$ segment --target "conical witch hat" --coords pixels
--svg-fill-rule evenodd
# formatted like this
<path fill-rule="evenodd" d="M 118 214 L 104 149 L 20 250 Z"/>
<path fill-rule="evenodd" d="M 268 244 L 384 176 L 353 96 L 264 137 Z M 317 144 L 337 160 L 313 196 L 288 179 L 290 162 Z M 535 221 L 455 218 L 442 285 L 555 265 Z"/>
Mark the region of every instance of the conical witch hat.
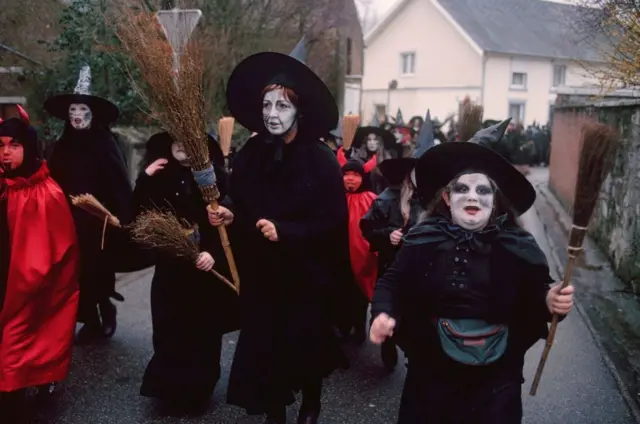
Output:
<path fill-rule="evenodd" d="M 404 125 L 404 122 L 402 113 L 400 109 L 401 108 L 399 108 L 396 115 L 395 121 L 395 125 L 397 126 Z"/>
<path fill-rule="evenodd" d="M 503 121 L 479 130 L 473 136 L 469 141 L 489 148 L 494 149 L 501 141 L 512 118 L 508 118 Z"/>
<path fill-rule="evenodd" d="M 380 127 L 380 124 L 377 113 L 374 113 L 373 117 L 369 125 L 371 127 Z"/>
<path fill-rule="evenodd" d="M 533 204 L 536 197 L 536 191 L 528 180 L 502 156 L 490 148 L 486 147 L 487 143 L 501 139 L 510 120 L 509 119 L 491 127 L 478 131 L 469 142 L 459 142 L 443 143 L 430 149 L 418 159 L 415 167 L 417 188 L 421 201 L 425 205 L 431 202 L 439 191 L 457 176 L 466 171 L 483 172 L 495 181 L 501 191 L 518 214 L 524 214 Z"/>
<path fill-rule="evenodd" d="M 434 135 L 434 130 L 430 115 L 430 111 L 428 110 L 423 124 L 418 136 L 416 146 L 411 157 L 404 157 L 384 160 L 379 166 L 380 171 L 390 184 L 398 184 L 402 182 L 406 176 L 411 172 L 415 165 L 417 160 L 430 149 L 435 146 Z"/>
<path fill-rule="evenodd" d="M 55 117 L 65 121 L 69 119 L 69 106 L 72 104 L 86 104 L 91 110 L 94 120 L 104 125 L 108 125 L 114 123 L 117 119 L 119 115 L 119 110 L 115 104 L 103 98 L 97 96 L 91 95 L 91 72 L 90 67 L 85 65 L 80 71 L 78 80 L 73 94 L 63 94 L 54 96 L 46 100 L 44 106 L 45 110 L 50 114 Z"/>
<path fill-rule="evenodd" d="M 307 54 L 305 37 L 303 37 L 289 55 L 273 52 L 263 52 L 249 56 L 236 66 L 229 79 L 226 94 L 228 107 L 235 119 L 243 126 L 253 132 L 263 133 L 267 131 L 263 122 L 262 111 L 263 90 L 267 87 L 273 85 L 283 86 L 292 89 L 298 96 L 299 127 L 308 135 L 322 137 L 338 126 L 339 114 L 335 100 L 329 89 L 322 81 L 305 63 Z"/>

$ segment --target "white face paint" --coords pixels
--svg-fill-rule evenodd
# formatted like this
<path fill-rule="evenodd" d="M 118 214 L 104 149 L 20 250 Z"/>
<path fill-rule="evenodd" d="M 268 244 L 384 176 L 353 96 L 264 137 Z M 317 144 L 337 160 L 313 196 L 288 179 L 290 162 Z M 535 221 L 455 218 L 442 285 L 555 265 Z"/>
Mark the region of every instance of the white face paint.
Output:
<path fill-rule="evenodd" d="M 84 104 L 71 104 L 69 107 L 69 120 L 73 128 L 79 130 L 86 129 L 90 128 L 92 120 L 92 112 L 88 105 Z"/>
<path fill-rule="evenodd" d="M 367 150 L 371 152 L 377 152 L 379 148 L 380 143 L 377 135 L 372 133 L 367 136 L 366 143 Z"/>
<path fill-rule="evenodd" d="M 171 152 L 173 157 L 179 162 L 183 165 L 187 164 L 188 157 L 185 151 L 182 143 L 177 142 L 173 142 L 171 146 Z"/>
<path fill-rule="evenodd" d="M 275 89 L 265 93 L 263 100 L 263 119 L 265 126 L 270 133 L 274 135 L 284 135 L 295 126 L 297 119 L 297 109 L 284 95 L 284 89 Z"/>
<path fill-rule="evenodd" d="M 473 231 L 483 229 L 488 223 L 491 217 L 494 206 L 494 190 L 489 179 L 485 174 L 474 173 L 460 176 L 456 182 L 452 186 L 448 204 L 450 208 L 453 223 L 465 229 Z"/>

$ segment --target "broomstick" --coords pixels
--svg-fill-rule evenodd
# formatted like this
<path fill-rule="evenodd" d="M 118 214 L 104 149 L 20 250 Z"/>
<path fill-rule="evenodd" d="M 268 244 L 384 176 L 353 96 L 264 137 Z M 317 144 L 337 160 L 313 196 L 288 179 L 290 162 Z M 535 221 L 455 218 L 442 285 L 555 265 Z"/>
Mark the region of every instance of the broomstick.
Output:
<path fill-rule="evenodd" d="M 185 221 L 181 221 L 173 214 L 156 210 L 151 210 L 141 213 L 131 226 L 131 229 L 134 241 L 147 246 L 147 247 L 164 251 L 174 256 L 183 258 L 195 263 L 198 259 L 200 254 L 194 235 L 197 228 L 188 228 Z M 232 289 L 237 292 L 235 285 L 228 280 L 223 275 L 212 269 L 211 271 L 215 276 Z"/>
<path fill-rule="evenodd" d="M 360 120 L 360 115 L 353 115 L 349 114 L 344 116 L 343 121 L 343 149 L 346 153 L 350 149 L 354 139 Z"/>
<path fill-rule="evenodd" d="M 225 159 L 225 167 L 228 172 L 229 170 L 229 157 L 231 142 L 235 120 L 233 117 L 222 117 L 218 122 L 218 127 L 219 141 L 222 152 Z"/>
<path fill-rule="evenodd" d="M 104 246 L 107 224 L 109 224 L 115 227 L 121 227 L 119 220 L 91 194 L 82 194 L 75 196 L 70 196 L 71 201 L 74 206 L 76 206 L 103 221 L 103 226 L 101 242 L 101 250 L 104 250 Z"/>
<path fill-rule="evenodd" d="M 147 87 L 148 103 L 156 118 L 160 120 L 173 139 L 182 143 L 194 178 L 206 203 L 215 211 L 218 207 L 219 192 L 216 183 L 216 176 L 209 158 L 208 139 L 205 132 L 206 124 L 203 80 L 205 76 L 204 45 L 192 40 L 188 43 L 179 59 L 178 72 L 174 72 L 174 64 L 172 49 L 154 16 L 133 11 L 127 2 L 122 3 L 116 8 L 113 22 L 116 27 L 116 33 L 124 48 L 135 63 Z M 218 229 L 236 289 L 239 290 L 240 280 L 225 226 L 219 226 Z M 220 52 L 207 51 L 208 62 L 224 57 L 225 40 L 220 37 L 206 42 L 209 50 L 219 48 Z M 208 79 L 216 80 L 220 75 L 207 75 Z M 212 70 L 222 69 L 213 63 Z"/>
<path fill-rule="evenodd" d="M 588 228 L 589 223 L 596 205 L 601 187 L 604 180 L 611 170 L 619 144 L 617 131 L 613 128 L 601 123 L 588 123 L 583 126 L 582 140 L 573 211 L 573 224 L 570 232 L 567 250 L 569 259 L 565 270 L 561 288 L 565 288 L 570 284 L 576 260 L 583 249 L 583 244 Z M 535 396 L 538 388 L 544 367 L 554 340 L 558 323 L 558 315 L 554 313 L 544 349 L 530 391 L 530 396 Z"/>
<path fill-rule="evenodd" d="M 467 96 L 463 102 L 459 118 L 458 127 L 457 129 L 460 141 L 466 141 L 472 138 L 474 134 L 482 128 L 483 106 L 474 104 Z"/>

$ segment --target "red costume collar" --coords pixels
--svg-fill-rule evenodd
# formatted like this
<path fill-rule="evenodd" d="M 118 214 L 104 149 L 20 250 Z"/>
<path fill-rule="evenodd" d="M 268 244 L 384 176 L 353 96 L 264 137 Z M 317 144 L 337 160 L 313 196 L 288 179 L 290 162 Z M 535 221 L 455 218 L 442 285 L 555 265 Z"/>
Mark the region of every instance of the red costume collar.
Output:
<path fill-rule="evenodd" d="M 8 178 L 4 178 L 4 182 L 7 187 L 7 191 L 10 190 L 19 190 L 23 188 L 33 186 L 38 184 L 46 180 L 50 175 L 48 167 L 45 161 L 43 161 L 41 166 L 34 174 L 27 178 L 22 177 L 18 177 L 14 179 Z"/>

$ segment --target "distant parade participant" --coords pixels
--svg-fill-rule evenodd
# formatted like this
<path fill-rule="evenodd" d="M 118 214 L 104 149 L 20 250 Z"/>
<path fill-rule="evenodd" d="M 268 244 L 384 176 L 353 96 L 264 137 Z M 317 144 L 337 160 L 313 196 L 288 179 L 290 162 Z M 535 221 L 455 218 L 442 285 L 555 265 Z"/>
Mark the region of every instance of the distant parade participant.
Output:
<path fill-rule="evenodd" d="M 108 100 L 90 94 L 91 75 L 89 66 L 84 66 L 82 70 L 74 93 L 54 96 L 48 99 L 44 106 L 48 113 L 66 123 L 59 141 L 55 142 L 49 162 L 51 175 L 67 196 L 91 194 L 125 225 L 132 219 L 133 193 L 123 154 L 108 126 L 117 120 L 119 113 L 118 108 Z M 116 330 L 116 307 L 109 299 L 124 300 L 115 290 L 115 273 L 114 256 L 121 254 L 112 242 L 118 237 L 118 228 L 107 228 L 105 247 L 102 251 L 103 223 L 81 209 L 73 208 L 72 212 L 76 227 L 81 252 L 80 301 L 78 320 L 85 324 L 77 334 L 78 343 L 87 343 L 99 338 L 112 337 Z"/>
<path fill-rule="evenodd" d="M 372 251 L 378 253 L 378 276 L 381 277 L 393 263 L 397 254 L 403 243 L 403 238 L 412 226 L 416 224 L 424 211 L 415 194 L 415 184 L 413 180 L 413 171 L 416 160 L 434 145 L 433 129 L 429 111 L 428 111 L 415 148 L 412 156 L 387 160 L 381 166 L 381 171 L 390 184 L 389 188 L 385 189 L 373 203 L 370 209 L 360 222 L 362 233 L 369 243 Z M 382 344 L 381 356 L 384 366 L 391 371 L 397 365 L 398 354 L 395 342 L 391 338 Z M 360 335 L 364 338 L 365 334 Z"/>
<path fill-rule="evenodd" d="M 50 176 L 46 163 L 41 159 L 36 130 L 19 118 L 12 118 L 0 123 L 0 390 L 0 423 L 21 423 L 24 418 L 25 389 L 35 387 L 39 396 L 47 396 L 53 393 L 56 384 L 66 378 L 70 367 L 78 302 L 78 286 L 79 254 L 74 223 L 69 206 L 63 192 Z"/>
<path fill-rule="evenodd" d="M 331 306 L 341 291 L 336 285 L 348 268 L 348 213 L 341 170 L 333 152 L 319 139 L 338 125 L 338 110 L 334 99 L 327 87 L 304 63 L 306 50 L 303 38 L 290 55 L 271 52 L 259 53 L 246 58 L 233 71 L 227 86 L 227 103 L 232 114 L 241 125 L 255 133 L 238 152 L 229 182 L 229 208 L 209 209 L 209 220 L 212 225 L 228 224 L 240 275 L 241 330 L 229 379 L 227 402 L 245 409 L 250 414 L 266 414 L 266 423 L 286 423 L 286 406 L 295 402 L 294 391 L 302 390 L 302 402 L 297 423 L 315 424 L 320 414 L 323 380 L 335 369 L 349 365 L 334 331 L 335 308 Z"/>
<path fill-rule="evenodd" d="M 520 424 L 522 420 L 521 388 L 525 353 L 537 341 L 546 337 L 552 314 L 567 315 L 573 307 L 573 287 L 560 290 L 560 285 L 553 285 L 545 255 L 530 234 L 518 226 L 516 219 L 531 207 L 535 199 L 535 190 L 524 176 L 492 150 L 472 142 L 443 143 L 429 150 L 418 161 L 416 167 L 417 189 L 427 216 L 407 234 L 394 263 L 377 282 L 372 308 L 371 341 L 381 343 L 395 335 L 400 339 L 410 358 L 398 419 L 398 424 L 445 423 L 485 423 Z"/>

